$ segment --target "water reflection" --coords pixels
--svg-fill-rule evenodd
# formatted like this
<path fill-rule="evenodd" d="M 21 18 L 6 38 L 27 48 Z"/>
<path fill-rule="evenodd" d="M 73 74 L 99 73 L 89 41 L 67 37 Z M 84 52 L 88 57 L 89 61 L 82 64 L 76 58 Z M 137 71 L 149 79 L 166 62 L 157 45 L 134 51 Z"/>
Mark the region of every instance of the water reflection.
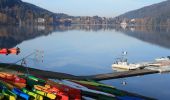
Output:
<path fill-rule="evenodd" d="M 0 26 L 0 48 L 10 48 L 14 47 L 18 44 L 19 44 L 24 41 L 36 38 L 37 37 L 39 37 L 43 35 L 47 35 L 51 33 L 52 31 L 53 33 L 53 29 L 51 27 L 47 27 L 43 28 L 39 26 L 25 26 L 21 27 L 15 26 Z"/>
<path fill-rule="evenodd" d="M 52 33 L 53 32 L 61 32 L 74 30 L 89 31 L 106 31 L 115 31 L 122 32 L 127 35 L 131 37 L 133 37 L 143 41 L 146 42 L 160 46 L 164 47 L 165 48 L 170 48 L 170 28 L 168 27 L 162 27 L 146 26 L 142 26 L 130 27 L 122 28 L 121 26 L 107 25 L 74 25 L 70 26 L 24 26 L 20 27 L 14 26 L 0 26 L 0 47 L 3 48 L 3 47 L 7 48 L 11 48 L 16 46 L 24 41 L 36 38 L 36 37 L 45 36 L 46 36 Z"/>
<path fill-rule="evenodd" d="M 156 45 L 166 48 L 170 49 L 170 27 L 162 26 L 162 27 L 146 26 L 140 26 L 136 27 L 128 27 L 128 28 L 124 30 L 120 30 L 123 32 L 127 35 L 131 37 L 133 37 L 143 41 L 146 42 Z"/>

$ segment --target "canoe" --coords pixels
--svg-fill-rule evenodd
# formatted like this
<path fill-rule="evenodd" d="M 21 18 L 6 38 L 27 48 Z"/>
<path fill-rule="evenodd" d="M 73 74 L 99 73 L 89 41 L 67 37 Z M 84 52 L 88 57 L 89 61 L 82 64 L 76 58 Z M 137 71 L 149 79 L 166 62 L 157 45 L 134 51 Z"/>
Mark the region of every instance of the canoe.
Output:
<path fill-rule="evenodd" d="M 5 48 L 1 48 L 3 49 L 0 49 L 0 53 L 3 54 L 7 54 L 11 52 L 7 49 Z"/>
<path fill-rule="evenodd" d="M 22 91 L 30 96 L 31 100 L 43 100 L 43 96 L 42 96 L 38 94 L 28 90 L 25 88 L 23 88 Z"/>
<path fill-rule="evenodd" d="M 4 96 L 1 92 L 0 95 L 0 100 L 4 99 Z"/>
<path fill-rule="evenodd" d="M 27 88 L 28 88 L 32 89 L 31 88 L 35 86 L 33 85 L 42 85 L 42 86 L 46 84 L 46 81 L 44 80 L 31 75 L 26 75 L 28 76 L 24 75 L 20 75 L 19 77 L 26 79 Z"/>
<path fill-rule="evenodd" d="M 56 99 L 56 95 L 54 94 L 48 93 L 35 89 L 33 89 L 33 93 L 34 92 L 38 94 L 49 98 L 50 99 L 55 100 Z"/>
<path fill-rule="evenodd" d="M 17 88 L 21 89 L 26 87 L 26 84 L 24 83 L 15 83 L 11 81 L 4 81 L 12 85 Z"/>
<path fill-rule="evenodd" d="M 12 74 L 9 74 L 4 72 L 0 72 L 0 79 L 5 80 L 11 80 L 12 81 L 14 77 Z"/>
<path fill-rule="evenodd" d="M 75 88 L 80 90 L 83 92 L 80 94 L 94 98 L 101 99 L 99 98 L 103 98 L 105 100 L 106 99 L 110 100 L 111 98 L 111 100 L 115 98 L 115 95 L 111 94 L 96 90 L 89 89 L 86 87 L 73 82 L 66 80 L 61 80 L 62 83 L 73 88 Z"/>
<path fill-rule="evenodd" d="M 14 86 L 6 82 L 0 80 L 0 84 L 1 86 L 5 86 L 7 88 L 11 90 L 15 87 Z"/>
<path fill-rule="evenodd" d="M 63 93 L 67 94 L 69 96 L 69 100 L 70 99 L 73 100 L 71 99 L 76 100 L 81 100 L 81 91 L 78 89 L 73 88 L 63 84 L 60 84 L 56 82 L 49 80 L 47 80 L 47 85 L 50 85 L 51 87 L 51 88 L 55 89 L 60 92 Z"/>
<path fill-rule="evenodd" d="M 17 96 L 18 95 L 16 95 L 5 87 L 0 85 L 0 94 L 1 92 L 4 96 L 4 100 L 16 100 Z"/>
<path fill-rule="evenodd" d="M 92 89 L 102 91 L 104 92 L 113 94 L 117 96 L 124 96 L 127 95 L 123 92 L 119 90 L 118 90 L 115 88 L 111 86 L 110 86 L 100 83 L 93 81 L 84 81 L 70 80 L 71 81 L 84 86 L 90 89 Z"/>
<path fill-rule="evenodd" d="M 29 75 L 28 78 L 41 83 L 46 83 L 46 81 L 40 78 L 34 77 L 36 76 Z"/>
<path fill-rule="evenodd" d="M 16 47 L 18 48 L 11 48 L 7 50 L 11 53 L 9 54 L 16 54 L 20 53 L 20 48 Z"/>
<path fill-rule="evenodd" d="M 5 55 L 12 54 L 16 54 L 16 55 L 20 53 L 20 48 L 14 48 L 6 49 L 8 48 L 3 48 L 1 49 L 0 50 L 0 54 L 7 54 Z"/>
<path fill-rule="evenodd" d="M 116 99 L 119 100 L 145 100 L 143 99 L 138 97 L 126 96 L 117 96 Z"/>
<path fill-rule="evenodd" d="M 20 98 L 25 100 L 29 100 L 30 96 L 20 90 L 16 88 L 15 88 L 11 91 L 14 93 Z"/>
<path fill-rule="evenodd" d="M 48 93 L 55 94 L 57 99 L 58 100 L 69 100 L 69 96 L 65 93 L 59 91 L 59 89 L 52 87 L 49 85 L 42 86 L 36 85 L 34 85 L 34 88 L 41 91 Z"/>
<path fill-rule="evenodd" d="M 3 72 L 0 72 L 0 79 L 10 81 L 17 83 L 26 83 L 26 80 L 17 76 L 16 75 Z"/>

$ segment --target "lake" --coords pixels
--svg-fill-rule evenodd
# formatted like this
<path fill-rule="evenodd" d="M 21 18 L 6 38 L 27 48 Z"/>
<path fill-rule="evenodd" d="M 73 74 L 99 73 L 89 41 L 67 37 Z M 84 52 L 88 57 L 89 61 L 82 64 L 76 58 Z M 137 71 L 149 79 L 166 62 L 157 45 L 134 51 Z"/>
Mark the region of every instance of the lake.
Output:
<path fill-rule="evenodd" d="M 127 57 L 129 62 L 134 63 L 148 61 L 152 61 L 156 58 L 170 55 L 170 29 L 166 27 L 143 26 L 122 28 L 118 26 L 90 26 L 86 25 L 82 26 L 75 25 L 71 26 L 27 26 L 23 27 L 11 26 L 0 26 L 0 46 L 1 48 L 5 47 L 10 48 L 14 47 L 18 47 L 21 49 L 21 53 L 18 55 L 0 55 L 0 62 L 7 63 L 14 63 L 19 60 L 33 52 L 40 51 L 26 59 L 27 66 L 34 68 L 45 70 L 68 73 L 75 75 L 90 75 L 97 74 L 114 72 L 111 67 L 111 65 L 115 60 L 116 58 L 120 57 L 123 51 L 127 51 Z M 155 74 L 151 75 L 121 79 L 101 81 L 104 83 L 109 84 L 121 89 L 140 94 L 147 96 L 153 97 L 164 100 L 168 100 L 170 97 L 170 91 L 169 93 L 170 85 L 167 84 L 170 82 L 170 74 Z M 127 81 L 127 85 L 122 85 L 121 82 Z"/>

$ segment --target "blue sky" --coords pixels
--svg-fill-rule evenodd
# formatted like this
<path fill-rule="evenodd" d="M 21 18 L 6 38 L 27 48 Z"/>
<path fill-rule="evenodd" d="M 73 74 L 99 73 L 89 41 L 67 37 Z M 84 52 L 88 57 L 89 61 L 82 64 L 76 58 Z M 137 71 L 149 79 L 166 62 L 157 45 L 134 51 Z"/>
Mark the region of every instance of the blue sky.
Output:
<path fill-rule="evenodd" d="M 24 0 L 22 1 L 29 2 L 36 5 L 44 8 L 53 12 L 60 13 L 65 13 L 70 15 L 79 16 L 93 16 L 95 15 L 109 17 L 113 17 L 119 15 L 128 11 L 129 11 L 140 8 L 146 6 L 156 3 L 161 2 L 166 0 Z"/>

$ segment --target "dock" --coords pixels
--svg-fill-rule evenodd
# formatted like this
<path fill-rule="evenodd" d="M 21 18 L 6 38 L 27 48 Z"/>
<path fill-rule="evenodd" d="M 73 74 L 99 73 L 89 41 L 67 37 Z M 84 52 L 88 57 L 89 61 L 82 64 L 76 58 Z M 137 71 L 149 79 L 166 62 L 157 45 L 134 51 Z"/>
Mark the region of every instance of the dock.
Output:
<path fill-rule="evenodd" d="M 99 81 L 111 79 L 125 78 L 128 77 L 139 76 L 143 75 L 152 74 L 159 73 L 159 71 L 144 69 L 137 69 L 139 70 L 134 70 L 119 72 L 110 73 L 106 74 L 102 74 L 87 76 L 85 76 L 85 78 L 94 80 Z"/>
<path fill-rule="evenodd" d="M 43 78 L 56 79 L 66 79 L 83 80 L 94 80 L 99 81 L 103 80 L 114 79 L 130 77 L 143 75 L 159 73 L 159 71 L 155 70 L 143 69 L 133 70 L 120 72 L 116 72 L 103 74 L 92 75 L 82 76 L 78 76 L 64 73 L 58 72 L 46 71 L 33 68 L 25 67 L 18 65 L 10 65 L 10 66 L 9 68 L 9 64 L 0 64 L 0 71 L 4 71 L 9 72 L 16 74 L 23 73 L 27 73 L 26 69 L 30 70 L 29 71 L 29 74 L 36 75 L 34 76 L 39 76 Z"/>

